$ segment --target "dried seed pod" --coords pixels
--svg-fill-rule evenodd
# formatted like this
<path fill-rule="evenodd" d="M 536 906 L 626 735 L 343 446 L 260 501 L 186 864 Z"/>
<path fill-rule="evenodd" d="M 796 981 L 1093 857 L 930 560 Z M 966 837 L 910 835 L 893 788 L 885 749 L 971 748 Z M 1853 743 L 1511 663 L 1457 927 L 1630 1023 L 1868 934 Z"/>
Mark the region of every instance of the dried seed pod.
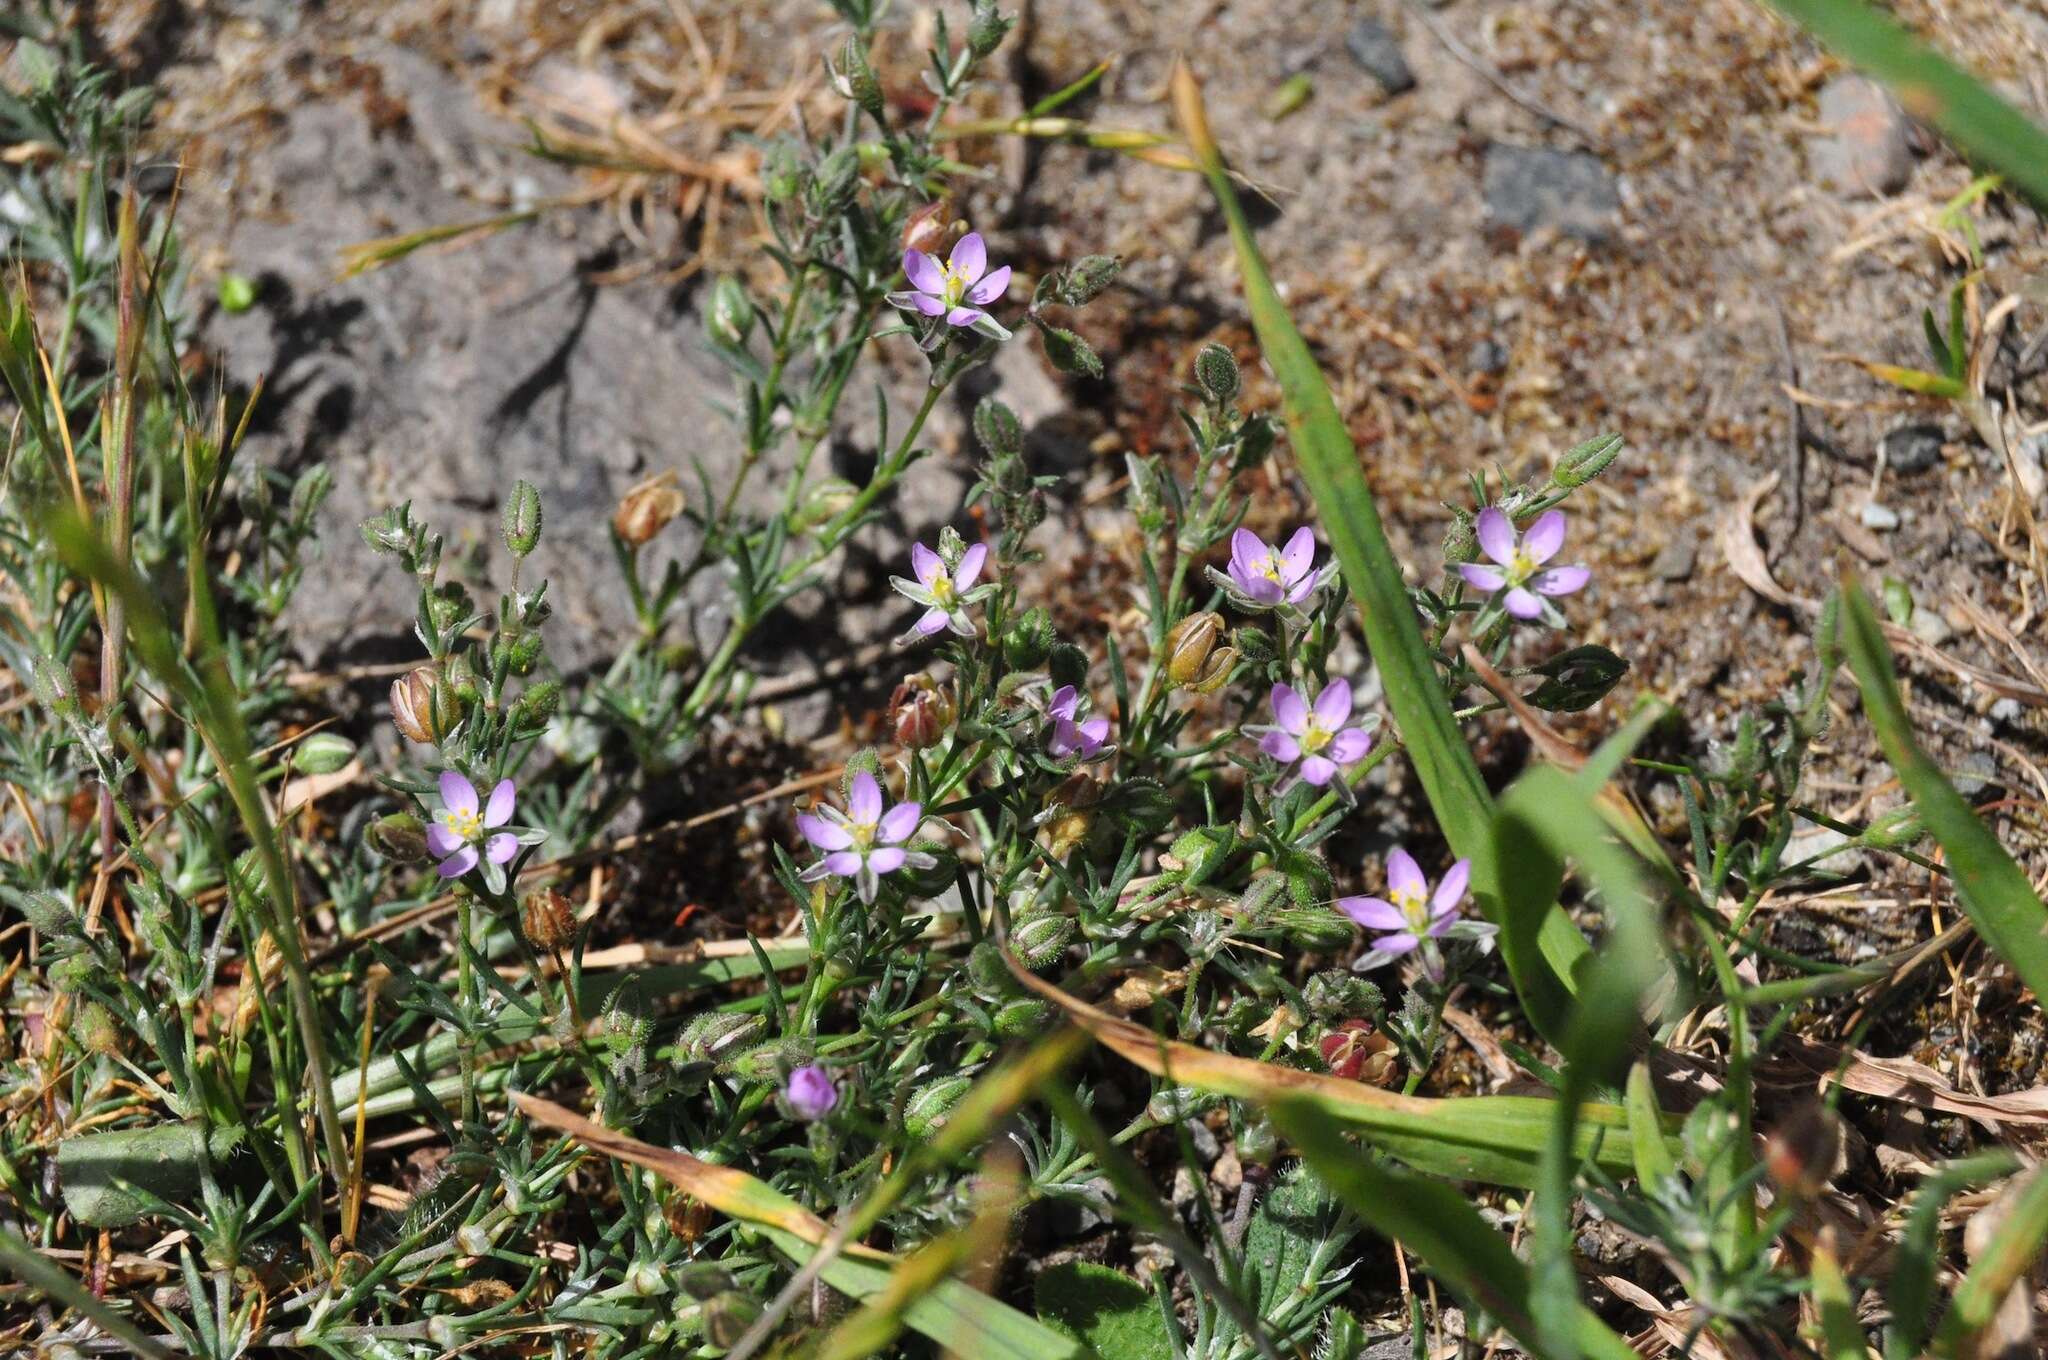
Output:
<path fill-rule="evenodd" d="M 918 673 L 904 679 L 895 689 L 890 700 L 889 719 L 897 742 L 908 750 L 922 750 L 935 746 L 952 726 L 956 716 L 955 706 L 948 691 L 927 673 Z"/>
<path fill-rule="evenodd" d="M 1331 1074 L 1384 1088 L 1392 1084 L 1398 1061 L 1396 1047 L 1385 1035 L 1378 1033 L 1368 1021 L 1355 1018 L 1342 1021 L 1323 1035 L 1318 1044 L 1319 1052 Z"/>
<path fill-rule="evenodd" d="M 574 906 L 568 898 L 554 888 L 544 888 L 527 894 L 521 905 L 521 928 L 526 940 L 537 950 L 552 952 L 565 947 L 575 936 L 576 927 Z"/>
<path fill-rule="evenodd" d="M 1231 646 L 1216 647 L 1225 630 L 1223 618 L 1214 611 L 1202 611 L 1183 618 L 1164 639 L 1167 653 L 1166 671 L 1173 685 L 1200 693 L 1211 693 L 1226 681 L 1239 655 Z"/>
<path fill-rule="evenodd" d="M 1834 1112 L 1816 1101 L 1803 1105 L 1766 1136 L 1765 1169 L 1775 1186 L 1791 1197 L 1808 1201 L 1818 1196 L 1835 1173 L 1841 1142 L 1840 1119 Z"/>
<path fill-rule="evenodd" d="M 399 732 L 410 741 L 421 744 L 435 745 L 453 729 L 456 704 L 432 666 L 420 666 L 393 681 L 390 692 L 393 723 Z"/>
<path fill-rule="evenodd" d="M 632 547 L 643 546 L 683 512 L 686 504 L 685 495 L 675 486 L 676 478 L 674 472 L 663 472 L 642 481 L 628 490 L 619 502 L 612 520 L 612 528 L 621 540 Z"/>

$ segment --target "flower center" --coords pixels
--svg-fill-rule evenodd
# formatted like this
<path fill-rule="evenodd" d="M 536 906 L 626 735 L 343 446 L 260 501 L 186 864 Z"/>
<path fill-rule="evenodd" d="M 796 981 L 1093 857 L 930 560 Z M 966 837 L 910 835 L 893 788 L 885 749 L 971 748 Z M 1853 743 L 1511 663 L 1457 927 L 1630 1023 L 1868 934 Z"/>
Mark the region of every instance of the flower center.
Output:
<path fill-rule="evenodd" d="M 928 586 L 929 591 L 940 606 L 950 608 L 956 601 L 957 595 L 952 576 L 943 568 L 939 568 L 934 574 Z"/>
<path fill-rule="evenodd" d="M 877 832 L 877 823 L 849 821 L 845 828 L 853 842 L 853 849 L 864 856 L 872 849 Z"/>
<path fill-rule="evenodd" d="M 1258 567 L 1259 574 L 1275 584 L 1285 585 L 1281 562 L 1277 554 L 1267 551 Z"/>
<path fill-rule="evenodd" d="M 941 293 L 941 297 L 948 307 L 956 307 L 960 305 L 970 285 L 964 273 L 958 271 L 949 263 L 945 268 Z"/>
<path fill-rule="evenodd" d="M 1319 719 L 1311 715 L 1298 739 L 1298 743 L 1303 753 L 1312 755 L 1318 753 L 1330 744 L 1334 737 L 1335 732 L 1325 727 Z"/>
<path fill-rule="evenodd" d="M 1519 586 L 1525 584 L 1531 576 L 1536 573 L 1540 565 L 1530 557 L 1526 550 L 1518 546 L 1511 555 L 1511 559 L 1506 568 L 1506 574 L 1511 585 Z"/>
<path fill-rule="evenodd" d="M 483 829 L 482 819 L 479 813 L 475 811 L 466 812 L 451 809 L 442 811 L 441 818 L 443 824 L 451 833 L 464 841 L 473 841 L 479 838 Z"/>
<path fill-rule="evenodd" d="M 1391 902 L 1402 912 L 1411 933 L 1420 934 L 1425 932 L 1430 923 L 1429 903 L 1423 895 L 1408 893 L 1392 893 Z"/>

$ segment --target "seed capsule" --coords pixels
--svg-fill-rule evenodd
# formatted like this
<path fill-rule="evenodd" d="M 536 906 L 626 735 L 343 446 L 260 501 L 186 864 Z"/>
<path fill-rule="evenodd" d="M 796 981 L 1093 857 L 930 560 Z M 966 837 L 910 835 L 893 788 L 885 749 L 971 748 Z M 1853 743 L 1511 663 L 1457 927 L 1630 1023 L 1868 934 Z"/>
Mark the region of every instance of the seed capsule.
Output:
<path fill-rule="evenodd" d="M 574 938 L 576 926 L 574 907 L 567 897 L 552 887 L 530 892 L 522 902 L 521 925 L 525 938 L 535 949 L 550 952 L 563 948 Z"/>
<path fill-rule="evenodd" d="M 674 472 L 664 472 L 642 481 L 627 491 L 618 504 L 612 522 L 614 531 L 622 541 L 633 547 L 644 545 L 683 512 L 686 502 L 683 492 L 676 489 Z"/>

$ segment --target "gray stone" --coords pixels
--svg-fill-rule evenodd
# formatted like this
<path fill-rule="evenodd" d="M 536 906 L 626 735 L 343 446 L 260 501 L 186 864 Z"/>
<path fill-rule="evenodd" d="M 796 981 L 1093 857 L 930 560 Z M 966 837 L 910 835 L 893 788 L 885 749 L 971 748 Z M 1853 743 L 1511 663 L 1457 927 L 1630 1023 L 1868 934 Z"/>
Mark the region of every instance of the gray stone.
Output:
<path fill-rule="evenodd" d="M 1494 340 L 1489 338 L 1475 341 L 1467 351 L 1466 362 L 1467 369 L 1477 374 L 1496 375 L 1507 369 L 1510 356 L 1506 348 Z"/>
<path fill-rule="evenodd" d="M 1995 723 L 2012 724 L 2020 719 L 2024 710 L 2018 701 L 2010 697 L 2004 697 L 1993 702 L 1988 714 Z"/>
<path fill-rule="evenodd" d="M 1372 76 L 1386 94 L 1397 95 L 1414 88 L 1415 80 L 1396 36 L 1388 27 L 1376 19 L 1368 17 L 1355 22 L 1346 35 L 1346 46 L 1357 64 Z"/>
<path fill-rule="evenodd" d="M 1881 532 L 1888 532 L 1897 528 L 1900 522 L 1899 513 L 1877 502 L 1868 502 L 1860 509 L 1859 518 L 1864 527 Z"/>
<path fill-rule="evenodd" d="M 1590 244 L 1610 239 L 1619 221 L 1620 200 L 1615 176 L 1598 157 L 1584 152 L 1567 152 L 1495 142 L 1487 147 L 1482 174 L 1482 186 L 1488 214 L 1493 223 L 1526 233 L 1547 227 Z"/>
<path fill-rule="evenodd" d="M 1980 751 L 1966 754 L 1951 773 L 1951 783 L 1962 797 L 1973 800 L 2000 786 L 1999 770 L 1995 761 L 1989 754 Z"/>
<path fill-rule="evenodd" d="M 1912 125 L 1895 99 L 1879 83 L 1857 74 L 1838 76 L 1823 89 L 1819 101 L 1820 120 L 1827 130 L 1813 145 L 1812 166 L 1815 177 L 1845 196 L 1892 194 L 1905 187 L 1914 168 Z"/>
<path fill-rule="evenodd" d="M 1694 571 L 1697 555 L 1697 542 L 1688 535 L 1681 534 L 1671 538 L 1654 559 L 1650 569 L 1653 576 L 1662 581 L 1682 581 L 1688 579 Z"/>
<path fill-rule="evenodd" d="M 1928 423 L 1914 423 L 1900 426 L 1887 433 L 1882 440 L 1882 448 L 1886 464 L 1893 471 L 1904 474 L 1916 473 L 1940 464 L 1946 436 L 1941 426 Z"/>
<path fill-rule="evenodd" d="M 1922 608 L 1914 611 L 1909 627 L 1915 636 L 1930 646 L 1939 647 L 1948 641 L 1953 635 L 1954 629 L 1938 611 Z"/>
<path fill-rule="evenodd" d="M 1861 848 L 1840 849 L 1850 844 L 1850 837 L 1825 826 L 1810 826 L 1792 835 L 1781 856 L 1781 864 L 1789 867 L 1825 854 L 1826 858 L 1802 872 L 1830 877 L 1849 877 L 1867 868 L 1867 856 Z"/>

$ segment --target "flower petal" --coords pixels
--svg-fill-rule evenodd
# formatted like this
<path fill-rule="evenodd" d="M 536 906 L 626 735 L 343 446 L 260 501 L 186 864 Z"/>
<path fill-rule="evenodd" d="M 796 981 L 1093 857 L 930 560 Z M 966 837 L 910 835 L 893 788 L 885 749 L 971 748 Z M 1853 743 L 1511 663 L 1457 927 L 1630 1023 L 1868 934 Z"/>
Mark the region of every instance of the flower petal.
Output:
<path fill-rule="evenodd" d="M 920 250 L 910 249 L 905 251 L 903 265 L 905 274 L 914 287 L 924 293 L 938 294 L 943 291 L 945 280 L 944 270 L 932 256 Z"/>
<path fill-rule="evenodd" d="M 474 868 L 478 862 L 479 856 L 475 848 L 465 845 L 454 854 L 441 861 L 438 867 L 439 877 L 446 879 L 457 878 Z"/>
<path fill-rule="evenodd" d="M 944 562 L 940 555 L 920 542 L 913 542 L 910 553 L 913 570 L 918 582 L 928 587 L 944 570 Z"/>
<path fill-rule="evenodd" d="M 1290 764 L 1299 759 L 1301 754 L 1299 744 L 1293 736 L 1281 730 L 1269 729 L 1259 740 L 1259 749 L 1283 764 Z"/>
<path fill-rule="evenodd" d="M 1338 767 L 1329 759 L 1321 755 L 1312 755 L 1303 759 L 1300 766 L 1300 777 L 1305 781 L 1317 787 L 1325 787 L 1338 774 Z"/>
<path fill-rule="evenodd" d="M 979 233 L 970 232 L 954 245 L 949 257 L 950 270 L 954 275 L 964 278 L 969 285 L 983 278 L 987 266 L 985 243 Z"/>
<path fill-rule="evenodd" d="M 841 877 L 852 877 L 860 871 L 862 863 L 861 855 L 851 850 L 843 850 L 827 855 L 821 863 L 827 873 Z"/>
<path fill-rule="evenodd" d="M 1412 856 L 1403 847 L 1395 847 L 1389 852 L 1386 862 L 1388 886 L 1391 895 L 1398 897 L 1423 897 L 1429 892 L 1427 880 Z"/>
<path fill-rule="evenodd" d="M 946 303 L 939 297 L 925 292 L 915 292 L 907 295 L 911 306 L 927 316 L 939 316 L 945 314 L 948 309 Z"/>
<path fill-rule="evenodd" d="M 1467 890 L 1471 868 L 1471 859 L 1462 857 L 1448 869 L 1431 899 L 1431 909 L 1434 916 L 1446 918 L 1456 912 Z"/>
<path fill-rule="evenodd" d="M 1575 565 L 1549 569 L 1537 574 L 1529 584 L 1539 594 L 1547 596 L 1559 596 L 1573 593 L 1581 589 L 1590 581 L 1590 568 Z"/>
<path fill-rule="evenodd" d="M 1002 266 L 990 272 L 967 293 L 967 299 L 976 305 L 984 305 L 1001 298 L 1006 291 L 1012 272 L 1010 266 Z"/>
<path fill-rule="evenodd" d="M 1371 751 L 1372 737 L 1369 732 L 1358 728 L 1347 728 L 1334 736 L 1325 751 L 1329 758 L 1341 765 L 1348 765 L 1363 759 Z"/>
<path fill-rule="evenodd" d="M 1257 603 L 1270 606 L 1280 603 L 1286 593 L 1280 584 L 1263 575 L 1239 575 L 1233 562 L 1232 575 L 1245 595 Z"/>
<path fill-rule="evenodd" d="M 950 620 L 946 610 L 935 607 L 926 611 L 913 626 L 913 633 L 922 636 L 930 636 L 945 628 Z"/>
<path fill-rule="evenodd" d="M 493 789 L 483 813 L 483 825 L 488 828 L 501 827 L 509 821 L 514 810 L 515 788 L 514 782 L 508 778 L 500 781 Z"/>
<path fill-rule="evenodd" d="M 1318 695 L 1314 703 L 1315 714 L 1325 728 L 1333 731 L 1342 727 L 1349 718 L 1352 706 L 1352 690 L 1347 679 L 1339 677 L 1330 681 Z"/>
<path fill-rule="evenodd" d="M 1547 561 L 1559 551 L 1564 541 L 1566 530 L 1566 516 L 1562 510 L 1551 509 L 1538 517 L 1523 534 L 1522 547 L 1531 560 L 1539 564 Z"/>
<path fill-rule="evenodd" d="M 1374 949 L 1385 954 L 1395 956 L 1403 955 L 1414 950 L 1420 942 L 1417 936 L 1411 933 L 1405 932 L 1378 937 L 1371 941 Z"/>
<path fill-rule="evenodd" d="M 854 876 L 859 897 L 864 904 L 872 904 L 877 894 L 879 883 L 878 877 L 868 863 L 862 862 Z"/>
<path fill-rule="evenodd" d="M 858 825 L 875 825 L 884 811 L 884 799 L 879 785 L 874 775 L 866 770 L 859 770 L 853 776 L 849 785 L 847 800 L 848 817 Z"/>
<path fill-rule="evenodd" d="M 891 807 L 881 818 L 877 825 L 876 840 L 886 845 L 891 845 L 904 841 L 916 832 L 923 818 L 921 802 L 904 802 Z"/>
<path fill-rule="evenodd" d="M 984 543 L 975 543 L 964 552 L 953 574 L 955 591 L 964 592 L 971 588 L 980 573 L 988 555 L 988 546 Z"/>
<path fill-rule="evenodd" d="M 1288 732 L 1298 736 L 1306 730 L 1309 709 L 1299 693 L 1287 684 L 1280 683 L 1273 686 L 1270 698 L 1272 707 L 1279 725 Z"/>
<path fill-rule="evenodd" d="M 1230 541 L 1232 566 L 1240 569 L 1245 576 L 1257 576 L 1269 550 L 1266 544 L 1253 532 L 1240 526 L 1233 533 Z"/>
<path fill-rule="evenodd" d="M 947 324 L 956 327 L 968 327 L 985 318 L 987 314 L 977 308 L 964 306 L 956 306 L 946 314 Z"/>
<path fill-rule="evenodd" d="M 1519 619 L 1527 620 L 1539 617 L 1542 612 L 1541 601 L 1533 594 L 1519 586 L 1507 592 L 1504 603 L 1508 613 Z"/>
<path fill-rule="evenodd" d="M 1291 583 L 1306 575 L 1312 563 L 1315 545 L 1314 537 L 1310 528 L 1305 525 L 1298 528 L 1288 540 L 1280 554 L 1284 578 Z"/>
<path fill-rule="evenodd" d="M 442 771 L 438 781 L 441 801 L 449 811 L 461 814 L 476 814 L 479 805 L 478 796 L 472 784 L 453 769 Z"/>
<path fill-rule="evenodd" d="M 1370 929 L 1399 931 L 1405 927 L 1406 919 L 1401 910 L 1383 899 L 1369 896 L 1354 896 L 1337 899 L 1335 905 L 1341 912 L 1361 926 Z"/>
<path fill-rule="evenodd" d="M 845 849 L 853 845 L 852 837 L 845 829 L 821 817 L 800 812 L 796 818 L 799 832 L 809 844 L 818 849 L 829 851 Z"/>
<path fill-rule="evenodd" d="M 1511 563 L 1516 546 L 1516 535 L 1509 517 L 1496 506 L 1487 506 L 1478 514 L 1475 525 L 1476 539 L 1483 551 L 1495 562 L 1505 566 Z"/>
<path fill-rule="evenodd" d="M 1064 684 L 1053 693 L 1047 709 L 1048 714 L 1056 718 L 1072 719 L 1075 715 L 1079 702 L 1078 692 L 1074 686 Z"/>
<path fill-rule="evenodd" d="M 486 854 L 492 863 L 501 865 L 510 861 L 519 850 L 519 839 L 510 833 L 501 833 L 490 838 L 486 844 Z"/>
<path fill-rule="evenodd" d="M 907 857 L 907 850 L 897 846 L 882 846 L 871 851 L 867 859 L 868 869 L 877 874 L 890 873 L 903 866 Z"/>
<path fill-rule="evenodd" d="M 1083 739 L 1083 752 L 1091 752 L 1101 746 L 1107 739 L 1110 728 L 1110 720 L 1105 716 L 1098 715 L 1079 724 L 1079 731 Z"/>
<path fill-rule="evenodd" d="M 437 858 L 452 855 L 465 844 L 462 838 L 444 825 L 437 822 L 428 826 L 426 833 L 426 840 L 429 852 Z"/>
<path fill-rule="evenodd" d="M 1498 567 L 1480 564 L 1464 564 L 1459 567 L 1460 574 L 1466 582 L 1477 590 L 1491 594 L 1500 590 L 1506 585 L 1506 576 Z"/>

